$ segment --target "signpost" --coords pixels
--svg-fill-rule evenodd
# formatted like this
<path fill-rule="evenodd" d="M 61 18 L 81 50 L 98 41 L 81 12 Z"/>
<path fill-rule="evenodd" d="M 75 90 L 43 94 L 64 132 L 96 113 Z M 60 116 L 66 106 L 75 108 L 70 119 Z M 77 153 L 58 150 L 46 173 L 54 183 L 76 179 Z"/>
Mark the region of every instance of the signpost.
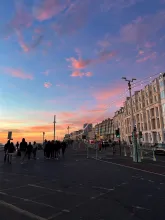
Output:
<path fill-rule="evenodd" d="M 8 131 L 8 138 L 6 139 L 10 140 L 13 140 L 12 135 L 12 131 Z"/>

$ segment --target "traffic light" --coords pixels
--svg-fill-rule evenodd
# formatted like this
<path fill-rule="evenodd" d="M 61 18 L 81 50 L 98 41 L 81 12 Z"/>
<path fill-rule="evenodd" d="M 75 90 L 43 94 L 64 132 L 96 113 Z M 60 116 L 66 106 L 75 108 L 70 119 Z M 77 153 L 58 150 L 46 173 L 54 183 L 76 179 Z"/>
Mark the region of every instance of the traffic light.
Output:
<path fill-rule="evenodd" d="M 120 136 L 120 129 L 118 128 L 115 132 L 117 138 L 121 137 Z"/>

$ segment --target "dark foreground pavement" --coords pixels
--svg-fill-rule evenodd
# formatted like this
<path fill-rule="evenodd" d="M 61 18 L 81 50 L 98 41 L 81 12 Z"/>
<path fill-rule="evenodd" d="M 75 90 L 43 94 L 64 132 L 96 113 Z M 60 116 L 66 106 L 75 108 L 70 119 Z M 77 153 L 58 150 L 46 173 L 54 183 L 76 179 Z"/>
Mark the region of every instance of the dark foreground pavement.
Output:
<path fill-rule="evenodd" d="M 0 220 L 8 220 L 12 219 L 23 220 L 30 220 L 34 219 L 45 220 L 97 220 L 121 220 L 125 219 L 130 220 L 147 219 L 154 220 L 165 220 L 165 214 L 164 206 L 165 202 L 165 175 L 157 170 L 152 171 L 153 164 L 146 169 L 144 163 L 141 167 L 131 166 L 131 161 L 126 160 L 128 164 L 126 166 L 121 158 L 104 158 L 99 161 L 92 159 L 86 159 L 85 152 L 80 149 L 74 151 L 70 149 L 67 153 L 66 158 L 57 161 L 53 160 L 44 160 L 40 154 L 40 159 L 36 161 L 32 160 L 22 165 L 20 163 L 18 159 L 11 165 L 0 163 Z"/>

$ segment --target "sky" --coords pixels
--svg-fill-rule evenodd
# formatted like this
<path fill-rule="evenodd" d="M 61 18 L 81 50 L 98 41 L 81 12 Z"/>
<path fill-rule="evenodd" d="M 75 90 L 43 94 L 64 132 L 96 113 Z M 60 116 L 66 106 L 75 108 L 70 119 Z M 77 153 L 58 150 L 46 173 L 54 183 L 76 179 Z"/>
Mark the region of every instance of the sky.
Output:
<path fill-rule="evenodd" d="M 165 0 L 52 0 L 1 0 L 0 15 L 0 125 L 0 143 L 6 143 L 8 131 L 13 131 L 13 142 L 19 141 L 24 137 L 28 141 L 34 141 L 41 142 L 43 131 L 47 139 L 53 139 L 53 116 L 56 115 L 56 138 L 61 139 L 67 131 L 67 127 L 70 126 L 70 132 L 81 129 L 85 123 L 97 123 L 106 118 L 113 117 L 114 113 L 122 106 L 127 94 L 127 83 L 121 79 L 124 76 L 128 78 L 137 78 L 137 83 L 133 86 L 133 90 L 141 89 L 142 87 L 158 74 L 165 71 Z"/>

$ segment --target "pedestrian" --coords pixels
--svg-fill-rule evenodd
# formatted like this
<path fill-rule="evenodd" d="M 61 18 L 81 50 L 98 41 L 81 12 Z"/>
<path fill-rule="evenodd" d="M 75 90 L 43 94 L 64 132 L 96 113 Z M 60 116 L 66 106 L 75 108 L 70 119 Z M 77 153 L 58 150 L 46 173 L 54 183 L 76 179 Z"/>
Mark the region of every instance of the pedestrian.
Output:
<path fill-rule="evenodd" d="M 37 147 L 37 145 L 35 141 L 34 140 L 33 147 L 33 158 L 36 160 Z"/>
<path fill-rule="evenodd" d="M 62 153 L 64 159 L 64 156 L 66 148 L 66 142 L 63 141 L 62 144 Z"/>
<path fill-rule="evenodd" d="M 15 148 L 13 142 L 11 142 L 8 148 L 8 163 L 12 164 L 10 163 L 12 163 L 12 157 L 15 151 Z"/>
<path fill-rule="evenodd" d="M 10 144 L 10 140 L 8 140 L 4 147 L 4 163 L 5 163 L 8 156 L 8 151 Z"/>
<path fill-rule="evenodd" d="M 46 159 L 50 159 L 51 148 L 51 144 L 49 140 L 46 145 Z"/>
<path fill-rule="evenodd" d="M 27 148 L 27 141 L 26 143 L 25 138 L 23 138 L 21 143 L 20 144 L 20 150 L 21 152 L 25 152 Z"/>
<path fill-rule="evenodd" d="M 18 143 L 17 141 L 16 146 L 17 151 L 18 151 L 19 145 L 19 141 Z"/>
<path fill-rule="evenodd" d="M 46 138 L 43 144 L 44 155 L 45 159 L 47 157 L 46 153 L 46 149 L 47 141 Z"/>
<path fill-rule="evenodd" d="M 51 146 L 50 145 L 51 151 L 51 158 L 54 159 L 54 140 L 52 140 L 50 144 Z"/>
<path fill-rule="evenodd" d="M 23 163 L 26 156 L 27 154 L 28 156 L 28 160 L 30 160 L 32 151 L 33 151 L 33 147 L 31 143 L 30 141 L 26 148 L 24 156 L 22 160 L 22 164 Z"/>

